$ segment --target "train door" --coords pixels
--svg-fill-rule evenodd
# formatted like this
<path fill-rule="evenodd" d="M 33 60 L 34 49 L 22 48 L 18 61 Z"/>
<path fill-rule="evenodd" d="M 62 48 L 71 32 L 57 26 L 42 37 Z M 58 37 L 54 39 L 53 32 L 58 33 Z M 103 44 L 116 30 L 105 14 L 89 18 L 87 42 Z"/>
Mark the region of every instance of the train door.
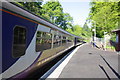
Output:
<path fill-rule="evenodd" d="M 75 36 L 74 41 L 74 45 L 78 44 L 77 43 L 77 38 Z"/>

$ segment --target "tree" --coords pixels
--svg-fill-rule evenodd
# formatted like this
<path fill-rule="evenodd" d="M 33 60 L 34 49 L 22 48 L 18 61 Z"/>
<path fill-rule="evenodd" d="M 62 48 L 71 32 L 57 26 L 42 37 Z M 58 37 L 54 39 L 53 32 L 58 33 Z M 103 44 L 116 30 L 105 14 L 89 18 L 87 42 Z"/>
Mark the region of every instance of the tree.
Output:
<path fill-rule="evenodd" d="M 41 4 L 42 6 L 42 0 L 41 1 L 40 3 L 38 0 L 35 1 L 37 2 L 16 2 L 16 3 L 29 11 L 39 16 L 42 14 L 41 9 L 42 9 Z"/>
<path fill-rule="evenodd" d="M 43 17 L 49 21 L 50 21 L 55 24 L 59 26 L 60 27 L 65 30 L 69 27 L 71 26 L 72 28 L 72 23 L 73 19 L 68 13 L 64 13 L 63 10 L 62 5 L 58 2 L 60 1 L 55 1 L 51 0 L 53 1 L 49 1 L 45 3 L 42 7 L 42 17 Z"/>
<path fill-rule="evenodd" d="M 73 28 L 69 28 L 66 30 L 72 34 L 73 34 L 77 36 L 82 36 L 82 31 L 83 33 L 82 29 L 83 28 L 79 26 L 81 25 L 74 25 Z"/>
<path fill-rule="evenodd" d="M 91 2 L 90 6 L 91 4 L 91 10 L 89 15 L 89 19 L 92 24 L 92 26 L 95 26 L 96 27 L 96 31 L 97 37 L 101 37 L 100 38 L 104 36 L 104 32 L 108 32 L 106 33 L 110 34 L 112 30 L 116 29 L 118 26 L 118 21 L 120 18 L 118 15 L 120 14 L 120 12 L 118 10 L 120 7 L 119 5 L 118 7 L 118 2 Z"/>
<path fill-rule="evenodd" d="M 61 5 L 58 1 L 48 1 L 47 3 L 42 6 L 42 16 L 46 18 L 48 20 L 49 20 L 54 23 L 57 23 L 57 21 L 61 16 L 62 18 L 63 9 Z"/>
<path fill-rule="evenodd" d="M 60 22 L 60 25 L 63 29 L 66 30 L 67 28 L 71 28 L 73 30 L 73 25 L 72 25 L 73 24 L 73 18 L 71 17 L 69 13 L 63 13 L 63 18 L 62 19 L 60 19 L 61 22 Z M 62 21 L 61 20 L 62 20 Z"/>
<path fill-rule="evenodd" d="M 73 28 L 72 27 L 73 18 L 69 15 L 71 14 L 68 13 L 64 13 L 63 10 L 62 5 L 58 2 L 60 1 L 52 0 L 47 2 L 42 6 L 41 7 L 42 3 L 43 0 L 40 1 L 42 2 L 40 2 L 37 0 L 35 1 L 37 2 L 15 2 L 26 9 L 39 16 L 42 17 L 48 21 L 49 21 L 55 24 L 59 27 L 65 30 L 69 27 Z"/>
<path fill-rule="evenodd" d="M 82 35 L 86 37 L 86 38 L 90 38 L 92 34 L 91 31 L 91 30 L 88 26 L 86 21 L 82 29 Z"/>

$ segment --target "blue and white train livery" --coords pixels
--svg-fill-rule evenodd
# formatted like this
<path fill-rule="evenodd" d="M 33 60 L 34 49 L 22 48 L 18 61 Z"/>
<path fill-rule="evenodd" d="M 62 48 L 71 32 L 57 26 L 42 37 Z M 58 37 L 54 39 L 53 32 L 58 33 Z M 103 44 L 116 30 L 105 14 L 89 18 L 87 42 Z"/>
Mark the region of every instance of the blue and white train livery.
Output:
<path fill-rule="evenodd" d="M 76 45 L 77 45 L 77 39 L 79 39 L 81 38 L 67 32 L 53 24 L 35 15 L 27 11 L 26 10 L 15 5 L 6 1 L 7 2 L 2 2 L 2 6 L 0 6 L 0 13 L 2 13 L 2 15 L 0 15 L 0 20 L 2 24 L 0 27 L 0 41 L 1 55 L 0 60 L 1 58 L 0 71 L 0 76 L 2 76 L 2 78 L 24 78 L 28 76 L 32 71 L 37 70 L 40 66 L 63 53 L 63 52 Z"/>

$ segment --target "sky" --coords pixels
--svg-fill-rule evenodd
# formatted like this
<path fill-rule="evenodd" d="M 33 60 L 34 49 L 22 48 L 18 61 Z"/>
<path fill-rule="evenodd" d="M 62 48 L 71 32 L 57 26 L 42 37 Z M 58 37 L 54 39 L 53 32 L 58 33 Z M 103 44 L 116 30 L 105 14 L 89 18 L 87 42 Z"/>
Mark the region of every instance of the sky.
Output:
<path fill-rule="evenodd" d="M 86 19 L 88 16 L 90 9 L 89 11 L 90 5 L 89 4 L 90 0 L 58 0 L 61 4 L 63 8 L 63 10 L 65 13 L 69 13 L 73 18 L 73 23 L 76 25 L 80 25 L 82 27 L 84 24 L 86 20 Z M 50 0 L 44 0 L 45 2 Z"/>
<path fill-rule="evenodd" d="M 63 8 L 63 10 L 65 13 L 69 13 L 73 18 L 74 23 L 75 25 L 79 25 L 83 26 L 86 20 L 86 19 L 88 16 L 90 9 L 89 11 L 90 5 L 89 7 L 89 2 L 60 2 Z"/>

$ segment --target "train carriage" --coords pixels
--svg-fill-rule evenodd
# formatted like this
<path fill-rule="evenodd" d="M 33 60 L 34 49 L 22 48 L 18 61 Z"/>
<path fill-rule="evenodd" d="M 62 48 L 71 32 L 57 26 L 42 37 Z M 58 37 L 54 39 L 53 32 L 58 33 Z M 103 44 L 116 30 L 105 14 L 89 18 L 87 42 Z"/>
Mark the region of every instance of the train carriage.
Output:
<path fill-rule="evenodd" d="M 37 70 L 41 65 L 48 62 L 57 56 L 61 54 L 65 51 L 76 45 L 77 45 L 76 39 L 75 39 L 76 37 L 80 39 L 82 39 L 81 38 L 67 32 L 53 24 L 29 12 L 24 9 L 6 1 L 7 2 L 2 2 L 2 6 L 0 6 L 0 13 L 2 13 L 2 15 L 0 15 L 0 17 L 2 20 L 2 26 L 0 26 L 1 30 L 2 30 L 0 34 L 1 36 L 0 41 L 2 41 L 0 45 L 2 48 L 2 57 L 1 55 L 2 63 L 0 75 L 2 75 L 2 78 L 26 78 L 28 74 L 32 73 L 33 70 Z"/>

